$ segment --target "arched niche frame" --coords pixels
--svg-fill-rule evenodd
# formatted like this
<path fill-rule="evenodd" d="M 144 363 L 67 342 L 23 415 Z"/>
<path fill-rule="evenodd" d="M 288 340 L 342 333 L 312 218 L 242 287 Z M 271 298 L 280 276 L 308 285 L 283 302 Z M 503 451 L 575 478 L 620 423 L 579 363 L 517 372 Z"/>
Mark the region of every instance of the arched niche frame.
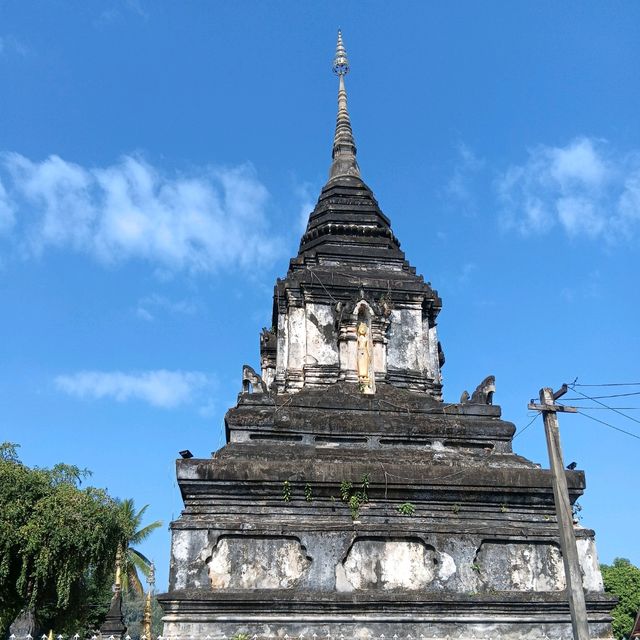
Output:
<path fill-rule="evenodd" d="M 340 374 L 340 380 L 358 383 L 357 362 L 357 326 L 362 322 L 366 325 L 371 357 L 369 376 L 373 392 L 375 389 L 375 380 L 381 381 L 385 379 L 387 372 L 387 335 L 390 322 L 389 315 L 383 307 L 368 299 L 363 295 L 341 310 L 338 327 L 338 339 Z"/>

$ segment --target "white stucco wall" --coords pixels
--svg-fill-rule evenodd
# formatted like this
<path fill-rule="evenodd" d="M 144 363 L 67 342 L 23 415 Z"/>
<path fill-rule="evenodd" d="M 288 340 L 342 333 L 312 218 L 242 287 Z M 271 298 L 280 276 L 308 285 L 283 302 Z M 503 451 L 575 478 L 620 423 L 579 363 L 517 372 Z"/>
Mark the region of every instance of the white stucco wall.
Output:
<path fill-rule="evenodd" d="M 308 303 L 305 310 L 306 324 L 306 364 L 331 365 L 338 365 L 338 353 L 337 338 L 333 329 L 334 319 L 331 307 L 327 305 Z M 327 335 L 331 336 L 328 341 Z"/>
<path fill-rule="evenodd" d="M 387 361 L 389 369 L 403 369 L 421 371 L 421 365 L 424 361 L 424 353 L 419 352 L 424 349 L 424 342 L 422 338 L 422 314 L 420 309 L 394 309 L 391 313 L 391 322 L 388 336 Z"/>

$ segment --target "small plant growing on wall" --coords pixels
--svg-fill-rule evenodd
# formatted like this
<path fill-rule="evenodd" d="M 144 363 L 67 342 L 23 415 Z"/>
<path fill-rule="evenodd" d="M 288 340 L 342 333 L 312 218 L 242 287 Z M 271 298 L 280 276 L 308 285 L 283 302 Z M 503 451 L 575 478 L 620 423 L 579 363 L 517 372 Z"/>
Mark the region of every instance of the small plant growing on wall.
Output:
<path fill-rule="evenodd" d="M 304 489 L 304 493 L 305 499 L 307 502 L 311 502 L 313 500 L 312 489 L 311 485 L 308 483 L 306 483 Z"/>
<path fill-rule="evenodd" d="M 415 506 L 409 502 L 404 502 L 396 508 L 398 512 L 402 515 L 407 516 L 413 516 L 416 510 Z"/>
<path fill-rule="evenodd" d="M 348 481 L 342 481 L 340 485 L 340 497 L 343 502 L 349 502 L 353 485 Z"/>
<path fill-rule="evenodd" d="M 362 475 L 361 484 L 361 493 L 364 502 L 368 502 L 368 491 L 370 484 L 370 474 L 366 473 Z"/>
<path fill-rule="evenodd" d="M 451 507 L 452 512 L 457 515 L 459 513 L 460 509 L 460 505 L 456 503 Z"/>
<path fill-rule="evenodd" d="M 350 496 L 349 502 L 349 506 L 351 513 L 352 519 L 355 520 L 358 518 L 361 504 L 358 494 Z"/>
<path fill-rule="evenodd" d="M 292 497 L 290 484 L 288 480 L 285 480 L 283 483 L 282 493 L 282 497 L 285 502 L 290 502 Z"/>
<path fill-rule="evenodd" d="M 237 632 L 237 633 L 232 636 L 231 635 L 231 640 L 249 640 L 250 638 L 249 634 L 245 633 Z"/>
<path fill-rule="evenodd" d="M 348 504 L 353 520 L 357 519 L 359 515 L 361 505 L 369 502 L 368 491 L 370 483 L 370 477 L 368 473 L 362 476 L 360 490 L 358 491 L 354 491 L 353 483 L 349 481 L 342 481 L 340 487 L 340 496 L 342 501 Z"/>

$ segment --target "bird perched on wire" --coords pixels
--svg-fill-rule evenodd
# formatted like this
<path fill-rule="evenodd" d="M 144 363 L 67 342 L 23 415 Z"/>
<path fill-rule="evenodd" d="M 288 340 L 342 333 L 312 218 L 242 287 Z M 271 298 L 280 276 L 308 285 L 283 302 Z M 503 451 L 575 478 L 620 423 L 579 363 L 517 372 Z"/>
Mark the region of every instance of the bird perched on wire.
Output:
<path fill-rule="evenodd" d="M 574 461 L 575 462 L 571 462 L 566 468 L 569 470 L 573 470 L 577 467 L 577 463 Z"/>

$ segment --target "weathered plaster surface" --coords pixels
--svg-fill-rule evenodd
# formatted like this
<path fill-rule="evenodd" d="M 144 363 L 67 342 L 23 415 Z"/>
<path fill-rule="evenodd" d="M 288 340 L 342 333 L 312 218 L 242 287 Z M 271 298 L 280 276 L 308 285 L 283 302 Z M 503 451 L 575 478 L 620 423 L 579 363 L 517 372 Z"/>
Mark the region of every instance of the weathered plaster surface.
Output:
<path fill-rule="evenodd" d="M 172 589 L 197 588 L 203 586 L 199 572 L 200 565 L 198 553 L 206 544 L 207 536 L 207 530 L 175 530 L 172 532 L 171 555 Z"/>
<path fill-rule="evenodd" d="M 288 369 L 300 370 L 304 363 L 304 357 L 306 354 L 306 331 L 305 312 L 303 307 L 289 307 L 289 340 Z"/>
<path fill-rule="evenodd" d="M 346 591 L 366 589 L 375 589 L 392 590 L 397 589 L 418 590 L 423 589 L 433 580 L 438 559 L 434 549 L 426 545 L 420 540 L 399 540 L 359 539 L 354 542 L 345 561 L 336 567 L 336 586 L 339 591 Z"/>
<path fill-rule="evenodd" d="M 424 347 L 422 336 L 421 311 L 417 309 L 393 309 L 390 314 L 391 321 L 388 339 L 387 363 L 389 368 L 419 371 L 424 360 L 423 356 L 420 352 Z"/>
<path fill-rule="evenodd" d="M 473 566 L 486 588 L 497 590 L 536 591 L 550 591 L 563 590 L 565 586 L 564 568 L 561 554 L 558 546 L 542 543 L 491 541 L 485 541 L 480 546 Z"/>
<path fill-rule="evenodd" d="M 591 537 L 586 538 L 579 538 L 577 541 L 578 554 L 583 576 L 583 583 L 584 589 L 588 591 L 603 592 L 604 587 L 599 563 L 594 539 Z"/>
<path fill-rule="evenodd" d="M 421 636 L 428 638 L 477 638 L 507 640 L 543 640 L 548 637 L 557 640 L 574 640 L 569 614 L 552 622 L 547 622 L 533 617 L 515 623 L 509 617 L 495 619 L 484 616 L 484 621 L 468 616 L 445 621 L 437 616 L 392 616 L 381 612 L 377 615 L 368 613 L 365 620 L 362 614 L 349 615 L 339 620 L 317 618 L 313 620 L 302 620 L 297 615 L 262 616 L 260 621 L 234 616 L 232 622 L 222 616 L 210 620 L 191 623 L 183 622 L 165 622 L 163 635 L 181 638 L 210 636 L 211 640 L 223 640 L 240 633 L 267 638 L 283 639 L 298 636 L 311 637 L 315 635 L 323 638 L 330 637 L 359 638 L 363 640 L 374 638 L 412 635 L 415 639 Z M 593 622 L 589 625 L 591 638 L 595 640 L 613 640 L 609 623 Z"/>
<path fill-rule="evenodd" d="M 442 383 L 442 378 L 440 368 L 438 349 L 438 341 L 436 326 L 428 327 L 428 322 L 426 319 L 424 323 L 424 328 L 426 331 L 428 346 L 428 363 L 427 372 L 430 378 L 434 380 L 437 383 Z"/>
<path fill-rule="evenodd" d="M 278 383 L 280 390 L 283 390 L 288 362 L 288 320 L 287 315 L 283 313 L 278 313 L 277 341 L 276 370 L 276 380 Z"/>
<path fill-rule="evenodd" d="M 338 364 L 338 355 L 337 338 L 334 326 L 334 316 L 330 306 L 311 303 L 306 304 L 306 334 L 307 364 L 332 365 Z"/>
<path fill-rule="evenodd" d="M 452 556 L 443 552 L 439 554 L 440 558 L 440 567 L 438 573 L 439 578 L 445 583 L 449 578 L 455 574 L 457 569 L 456 564 Z"/>
<path fill-rule="evenodd" d="M 255 536 L 225 536 L 220 539 L 207 562 L 212 589 L 238 588 L 243 589 L 285 589 L 294 587 L 309 568 L 311 560 L 306 554 L 304 549 L 296 538 L 286 538 Z"/>

